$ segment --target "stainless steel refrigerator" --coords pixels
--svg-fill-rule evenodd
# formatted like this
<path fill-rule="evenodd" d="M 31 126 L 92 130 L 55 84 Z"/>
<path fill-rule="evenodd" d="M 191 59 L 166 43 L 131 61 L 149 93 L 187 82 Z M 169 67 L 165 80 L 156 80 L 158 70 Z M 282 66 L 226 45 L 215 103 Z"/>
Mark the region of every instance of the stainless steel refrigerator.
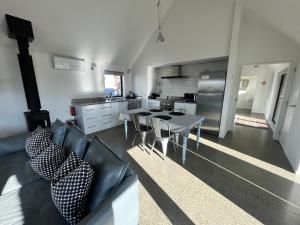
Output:
<path fill-rule="evenodd" d="M 202 126 L 202 131 L 206 133 L 212 134 L 218 136 L 219 134 L 221 118 L 223 105 L 224 95 L 226 77 L 227 71 L 211 71 L 204 74 L 200 75 L 198 82 L 197 105 L 196 110 L 197 115 L 205 116 L 206 118 Z"/>

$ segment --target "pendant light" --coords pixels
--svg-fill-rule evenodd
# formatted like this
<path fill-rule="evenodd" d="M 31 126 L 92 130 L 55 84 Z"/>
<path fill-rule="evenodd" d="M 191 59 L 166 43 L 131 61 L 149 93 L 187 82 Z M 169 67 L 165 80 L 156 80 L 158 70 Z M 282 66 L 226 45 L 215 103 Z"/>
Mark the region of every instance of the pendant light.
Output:
<path fill-rule="evenodd" d="M 159 11 L 160 4 L 160 0 L 158 0 L 157 4 L 158 20 L 158 36 L 156 40 L 158 42 L 164 42 L 165 40 L 161 31 L 161 27 L 160 14 L 160 9 Z"/>

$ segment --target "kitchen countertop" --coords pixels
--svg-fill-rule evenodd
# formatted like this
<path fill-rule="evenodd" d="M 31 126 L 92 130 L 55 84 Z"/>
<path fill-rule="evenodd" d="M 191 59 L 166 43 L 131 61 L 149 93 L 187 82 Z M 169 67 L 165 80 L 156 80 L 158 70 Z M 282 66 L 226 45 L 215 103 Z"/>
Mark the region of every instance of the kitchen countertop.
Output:
<path fill-rule="evenodd" d="M 143 98 L 138 96 L 137 98 L 132 99 L 122 98 L 118 98 L 110 100 L 108 100 L 102 97 L 97 98 L 79 99 L 73 99 L 71 104 L 73 105 L 86 106 L 91 105 L 95 105 L 109 103 L 126 102 L 126 101 L 139 100 Z"/>
<path fill-rule="evenodd" d="M 175 103 L 177 102 L 178 103 L 185 103 L 192 104 L 196 104 L 196 102 L 194 101 L 183 100 L 185 99 L 181 100 L 176 100 Z"/>

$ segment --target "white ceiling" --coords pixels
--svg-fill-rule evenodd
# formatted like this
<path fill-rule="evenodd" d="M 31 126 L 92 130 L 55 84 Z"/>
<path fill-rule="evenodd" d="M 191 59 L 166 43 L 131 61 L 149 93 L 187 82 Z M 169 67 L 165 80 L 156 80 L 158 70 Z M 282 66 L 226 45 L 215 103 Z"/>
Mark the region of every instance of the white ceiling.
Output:
<path fill-rule="evenodd" d="M 242 0 L 245 6 L 256 14 L 261 18 L 291 39 L 300 46 L 300 28 L 299 24 L 300 18 L 300 0 Z"/>
<path fill-rule="evenodd" d="M 15 41 L 7 38 L 6 30 L 6 22 L 4 18 L 4 14 L 9 14 L 32 21 L 35 39 L 30 48 L 34 50 L 59 54 L 88 59 L 108 65 L 119 65 L 126 66 L 130 65 L 157 27 L 157 20 L 156 1 L 150 0 L 20 0 L 1 0 L 0 5 L 0 45 L 11 46 L 15 46 Z M 162 0 L 162 16 L 164 16 L 172 4 L 174 0 Z"/>

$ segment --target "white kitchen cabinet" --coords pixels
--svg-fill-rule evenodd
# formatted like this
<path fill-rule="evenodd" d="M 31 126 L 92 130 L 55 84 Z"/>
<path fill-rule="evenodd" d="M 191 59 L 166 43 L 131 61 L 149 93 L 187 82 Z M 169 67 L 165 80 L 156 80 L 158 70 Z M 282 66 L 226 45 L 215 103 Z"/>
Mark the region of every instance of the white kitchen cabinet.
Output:
<path fill-rule="evenodd" d="M 128 110 L 128 102 L 126 101 L 122 102 L 113 103 L 113 108 L 116 124 L 117 125 L 123 124 L 121 123 L 124 121 L 120 121 L 119 118 L 120 113 Z"/>
<path fill-rule="evenodd" d="M 128 106 L 128 101 L 118 102 L 108 103 L 93 105 L 89 105 L 85 106 L 75 105 L 76 114 L 75 118 L 78 122 L 78 126 L 87 134 L 94 133 L 105 129 L 113 127 L 121 124 L 119 117 L 120 112 L 126 111 Z"/>
<path fill-rule="evenodd" d="M 195 115 L 196 113 L 196 103 L 189 103 L 179 102 L 175 102 L 174 106 L 174 110 L 177 111 L 183 112 L 187 114 Z"/>
<path fill-rule="evenodd" d="M 152 99 L 148 99 L 148 108 L 160 108 L 160 101 L 158 100 Z"/>

